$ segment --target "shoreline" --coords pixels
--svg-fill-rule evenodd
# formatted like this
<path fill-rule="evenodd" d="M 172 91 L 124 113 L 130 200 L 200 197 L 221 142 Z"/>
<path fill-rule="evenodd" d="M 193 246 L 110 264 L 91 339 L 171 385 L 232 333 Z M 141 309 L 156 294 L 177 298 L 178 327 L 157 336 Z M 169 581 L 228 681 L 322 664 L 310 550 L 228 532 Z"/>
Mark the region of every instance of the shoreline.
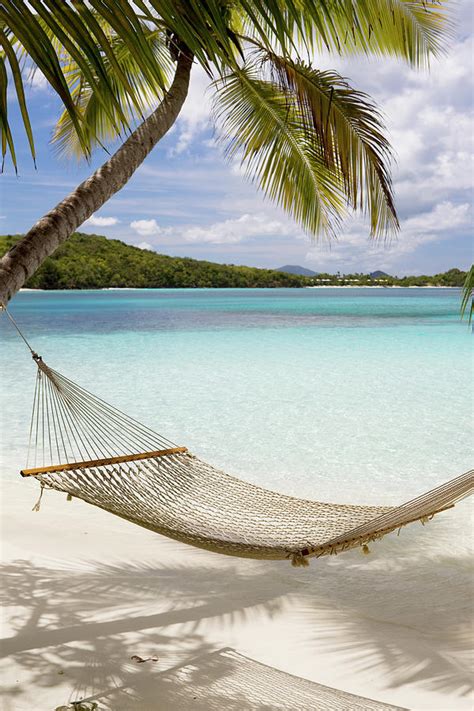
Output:
<path fill-rule="evenodd" d="M 84 289 L 52 289 L 30 288 L 21 288 L 18 292 L 65 293 L 75 292 L 106 291 L 166 291 L 170 290 L 183 291 L 227 291 L 268 290 L 272 291 L 280 289 L 290 290 L 291 289 L 439 289 L 444 290 L 449 289 L 458 290 L 462 288 L 461 286 L 450 286 L 412 285 L 408 286 L 398 285 L 390 285 L 386 286 L 376 285 L 309 285 L 298 287 L 222 287 L 114 287 L 100 287 Z"/>
<path fill-rule="evenodd" d="M 389 285 L 385 286 L 377 285 L 316 285 L 310 285 L 302 288 L 317 289 L 392 289 L 459 289 L 463 287 L 455 286 L 443 286 L 421 285 L 412 285 L 408 286 L 398 285 Z"/>

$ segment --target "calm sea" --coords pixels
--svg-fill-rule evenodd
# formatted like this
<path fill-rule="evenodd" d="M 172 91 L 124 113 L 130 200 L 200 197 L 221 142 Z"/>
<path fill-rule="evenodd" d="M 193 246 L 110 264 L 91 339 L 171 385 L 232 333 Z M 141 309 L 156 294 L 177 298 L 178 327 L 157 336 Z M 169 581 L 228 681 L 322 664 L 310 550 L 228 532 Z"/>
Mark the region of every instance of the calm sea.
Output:
<path fill-rule="evenodd" d="M 11 311 L 45 362 L 158 431 L 211 462 L 252 481 L 298 496 L 327 500 L 395 503 L 472 467 L 472 339 L 470 330 L 459 318 L 458 290 L 287 289 L 283 290 L 179 290 L 59 292 L 22 292 L 12 301 Z M 36 369 L 25 347 L 3 315 L 0 319 L 1 457 L 3 478 L 15 478 L 24 461 Z"/>

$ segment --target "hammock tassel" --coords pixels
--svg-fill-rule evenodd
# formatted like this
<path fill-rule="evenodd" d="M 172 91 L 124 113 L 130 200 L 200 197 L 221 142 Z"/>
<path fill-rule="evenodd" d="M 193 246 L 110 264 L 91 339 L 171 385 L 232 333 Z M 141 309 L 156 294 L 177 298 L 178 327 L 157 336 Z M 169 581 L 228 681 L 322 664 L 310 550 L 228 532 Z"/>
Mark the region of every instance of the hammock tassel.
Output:
<path fill-rule="evenodd" d="M 291 565 L 294 567 L 309 567 L 309 561 L 307 557 L 302 554 L 299 550 L 290 554 Z"/>
<path fill-rule="evenodd" d="M 67 501 L 72 501 L 73 497 L 72 498 L 72 494 L 68 493 L 67 496 Z"/>
<path fill-rule="evenodd" d="M 362 546 L 362 550 L 363 554 L 368 555 L 370 552 L 370 550 L 367 544 L 365 544 Z"/>
<path fill-rule="evenodd" d="M 39 512 L 42 498 L 45 486 L 42 482 L 41 484 L 41 488 L 39 497 L 37 501 L 32 509 L 33 512 Z"/>

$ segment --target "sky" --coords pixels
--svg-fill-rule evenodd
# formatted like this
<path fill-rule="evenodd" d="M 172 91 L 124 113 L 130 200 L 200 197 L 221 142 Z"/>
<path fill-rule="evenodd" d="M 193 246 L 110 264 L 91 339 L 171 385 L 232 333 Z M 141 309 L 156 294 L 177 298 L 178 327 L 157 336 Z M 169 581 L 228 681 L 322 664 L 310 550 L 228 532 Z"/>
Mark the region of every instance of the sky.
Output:
<path fill-rule="evenodd" d="M 473 159 L 473 0 L 452 1 L 452 12 L 456 25 L 456 37 L 449 43 L 447 55 L 432 62 L 430 71 L 417 71 L 396 60 L 320 56 L 314 59 L 314 67 L 337 69 L 356 88 L 370 94 L 381 109 L 396 158 L 392 171 L 397 209 L 401 225 L 400 234 L 389 242 L 370 240 L 367 222 L 360 216 L 351 216 L 343 225 L 337 241 L 314 240 L 246 180 L 238 163 L 226 163 L 209 119 L 210 96 L 207 77 L 198 67 L 194 67 L 189 96 L 178 121 L 122 190 L 84 224 L 79 230 L 122 240 L 130 244 L 174 256 L 185 256 L 219 262 L 272 268 L 295 263 L 314 270 L 347 273 L 380 269 L 394 275 L 433 274 L 454 267 L 465 269 L 473 262 L 472 216 Z M 27 92 L 38 154 L 37 171 L 33 167 L 17 107 L 12 96 L 11 109 L 19 166 L 18 177 L 9 163 L 0 179 L 0 234 L 23 233 L 108 157 L 98 149 L 91 164 L 59 158 L 50 142 L 52 129 L 60 111 L 58 101 L 41 76 L 36 75 Z"/>

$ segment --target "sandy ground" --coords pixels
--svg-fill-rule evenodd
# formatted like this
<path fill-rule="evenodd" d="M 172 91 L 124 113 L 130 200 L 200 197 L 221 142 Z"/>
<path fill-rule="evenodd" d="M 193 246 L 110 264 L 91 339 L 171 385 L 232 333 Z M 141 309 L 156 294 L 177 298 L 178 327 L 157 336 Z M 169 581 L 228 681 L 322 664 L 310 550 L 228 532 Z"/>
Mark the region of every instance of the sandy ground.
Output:
<path fill-rule="evenodd" d="M 217 679 L 237 674 L 238 661 L 213 666 L 212 680 L 206 668 L 209 653 L 225 647 L 282 670 L 342 690 L 407 708 L 454 711 L 472 709 L 472 579 L 464 540 L 453 537 L 454 520 L 467 520 L 469 501 L 440 516 L 424 528 L 418 524 L 375 544 L 369 557 L 357 551 L 312 562 L 310 569 L 294 569 L 287 563 L 248 561 L 207 553 L 165 539 L 76 500 L 69 502 L 58 492 L 45 492 L 40 513 L 30 512 L 39 492 L 36 482 L 20 480 L 2 485 L 2 598 L 3 612 L 1 684 L 3 711 L 50 711 L 80 698 L 94 699 L 101 711 L 169 709 L 159 675 L 193 663 L 198 686 L 203 689 Z M 175 679 L 172 711 L 203 708 L 192 688 L 183 683 L 183 676 L 168 672 L 168 684 Z M 242 699 L 208 703 L 208 710 L 274 708 L 247 703 Z M 130 658 L 157 656 L 159 660 L 138 664 Z M 286 709 L 292 704 L 281 690 Z"/>

